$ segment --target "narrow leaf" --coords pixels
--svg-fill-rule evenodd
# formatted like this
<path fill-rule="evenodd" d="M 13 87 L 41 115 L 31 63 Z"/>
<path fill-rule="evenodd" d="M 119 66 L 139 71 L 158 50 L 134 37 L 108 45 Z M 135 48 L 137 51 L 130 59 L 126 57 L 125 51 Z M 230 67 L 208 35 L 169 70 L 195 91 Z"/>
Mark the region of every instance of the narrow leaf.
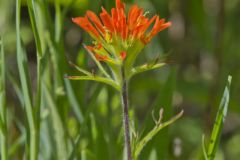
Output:
<path fill-rule="evenodd" d="M 134 153 L 135 158 L 137 158 L 146 144 L 162 129 L 167 126 L 171 124 L 181 117 L 183 115 L 183 111 L 181 111 L 181 112 L 171 119 L 170 120 L 163 123 L 157 124 L 143 139 L 137 144 L 136 149 Z"/>
<path fill-rule="evenodd" d="M 21 4 L 21 0 L 17 0 L 16 11 L 16 31 L 17 49 L 17 60 L 20 78 L 22 90 L 27 114 L 28 122 L 30 126 L 30 128 L 34 130 L 35 129 L 34 122 L 34 117 L 32 105 L 32 92 L 30 80 L 29 72 L 27 64 L 27 58 L 25 49 L 23 48 L 23 44 L 21 39 L 20 30 L 20 22 Z"/>
<path fill-rule="evenodd" d="M 111 86 L 117 90 L 119 91 L 120 89 L 120 87 L 117 83 L 110 79 L 102 77 L 96 76 L 67 76 L 66 78 L 70 79 L 71 80 L 90 80 L 100 82 L 107 84 Z"/>
<path fill-rule="evenodd" d="M 166 64 L 164 63 L 160 63 L 152 65 L 146 64 L 145 64 L 141 66 L 136 67 L 132 69 L 130 74 L 129 77 L 131 77 L 137 74 L 147 71 L 160 68 L 164 66 Z"/>
<path fill-rule="evenodd" d="M 227 84 L 224 91 L 220 104 L 216 118 L 211 135 L 210 142 L 209 147 L 208 145 L 208 150 L 207 155 L 209 160 L 213 160 L 217 151 L 218 145 L 220 140 L 220 136 L 223 128 L 223 124 L 224 124 L 227 113 L 229 101 L 230 93 L 230 87 L 232 78 L 229 74 Z"/>
<path fill-rule="evenodd" d="M 88 76 L 91 76 L 93 74 L 81 68 L 75 64 L 73 62 L 69 61 L 69 64 L 80 72 Z"/>
<path fill-rule="evenodd" d="M 37 53 L 39 57 L 42 57 L 42 51 L 40 38 L 38 32 L 36 20 L 36 16 L 35 1 L 33 0 L 27 0 L 28 11 L 30 18 L 31 23 L 34 36 L 36 44 L 37 49 Z"/>

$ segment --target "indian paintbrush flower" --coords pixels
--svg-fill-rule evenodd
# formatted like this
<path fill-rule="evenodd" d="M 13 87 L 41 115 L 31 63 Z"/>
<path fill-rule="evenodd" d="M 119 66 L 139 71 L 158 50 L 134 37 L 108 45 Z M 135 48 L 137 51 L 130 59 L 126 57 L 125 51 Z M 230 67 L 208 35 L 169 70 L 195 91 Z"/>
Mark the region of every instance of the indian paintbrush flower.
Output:
<path fill-rule="evenodd" d="M 172 25 L 171 22 L 165 22 L 165 19 L 161 18 L 156 15 L 151 18 L 146 17 L 147 13 L 144 13 L 144 10 L 136 5 L 131 6 L 128 14 L 125 14 L 125 4 L 120 1 L 121 0 L 116 0 L 116 7 L 111 9 L 111 15 L 102 7 L 102 11 L 99 17 L 92 11 L 87 11 L 85 17 L 80 17 L 72 18 L 72 21 L 78 25 L 88 33 L 94 39 L 93 46 L 85 46 L 88 50 L 95 54 L 96 59 L 99 61 L 104 61 L 111 67 L 115 65 L 122 65 L 123 61 L 126 61 L 126 65 L 131 68 L 137 56 L 140 52 L 151 40 L 156 34 Z"/>
<path fill-rule="evenodd" d="M 77 69 L 86 76 L 71 76 L 67 78 L 75 80 L 92 80 L 105 83 L 112 86 L 120 92 L 122 101 L 124 134 L 125 140 L 125 146 L 128 160 L 132 160 L 132 157 L 136 157 L 140 151 L 132 154 L 133 150 L 132 151 L 129 127 L 128 107 L 128 82 L 131 77 L 136 74 L 145 71 L 161 67 L 165 63 L 151 64 L 145 65 L 138 67 L 133 67 L 136 58 L 141 51 L 151 40 L 159 32 L 171 26 L 171 22 L 165 22 L 165 20 L 156 15 L 151 18 L 147 18 L 142 8 L 141 8 L 136 5 L 131 6 L 127 14 L 125 14 L 125 4 L 118 0 L 116 0 L 116 7 L 111 9 L 111 14 L 108 13 L 103 7 L 99 17 L 93 11 L 87 11 L 84 17 L 73 18 L 72 21 L 78 25 L 88 33 L 94 40 L 92 45 L 86 46 L 84 45 L 88 52 L 94 60 L 104 76 L 98 76 L 76 66 Z M 113 75 L 113 78 L 109 75 L 101 64 L 101 61 L 106 63 L 111 70 Z"/>

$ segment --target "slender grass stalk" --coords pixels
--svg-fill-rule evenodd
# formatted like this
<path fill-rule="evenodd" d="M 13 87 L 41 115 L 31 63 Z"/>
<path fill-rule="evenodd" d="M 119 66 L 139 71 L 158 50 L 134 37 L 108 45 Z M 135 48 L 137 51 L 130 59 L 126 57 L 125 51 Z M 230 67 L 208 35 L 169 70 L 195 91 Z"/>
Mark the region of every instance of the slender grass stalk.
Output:
<path fill-rule="evenodd" d="M 24 101 L 26 109 L 27 119 L 29 125 L 30 141 L 30 142 L 27 147 L 31 151 L 29 152 L 30 160 L 35 160 L 37 159 L 38 147 L 37 149 L 38 143 L 38 138 L 36 135 L 37 132 L 33 105 L 32 104 L 32 95 L 29 74 L 27 65 L 27 61 L 26 52 L 23 47 L 20 32 L 20 24 L 21 4 L 21 0 L 17 0 L 16 3 L 16 30 L 17 50 L 17 59 L 19 72 L 22 89 L 23 93 Z"/>
<path fill-rule="evenodd" d="M 78 102 L 77 101 L 76 95 L 74 94 L 72 86 L 69 79 L 65 78 L 64 80 L 65 82 L 66 90 L 69 100 L 70 103 L 73 109 L 74 113 L 75 113 L 78 120 L 80 124 L 82 124 L 84 120 L 84 117 L 81 109 Z"/>
<path fill-rule="evenodd" d="M 1 128 L 0 132 L 1 154 L 1 159 L 4 160 L 8 160 L 8 146 L 7 141 L 8 143 L 7 128 L 7 117 L 6 100 L 6 90 L 5 86 L 6 86 L 5 62 L 5 57 L 3 43 L 1 36 L 0 38 L 0 113 L 1 111 L 0 116 L 2 125 Z"/>
<path fill-rule="evenodd" d="M 125 147 L 127 151 L 127 158 L 128 160 L 132 160 L 131 145 L 130 137 L 129 122 L 129 118 L 128 111 L 129 107 L 128 100 L 128 82 L 126 78 L 125 73 L 124 67 L 122 67 L 121 70 L 122 83 L 121 92 L 122 105 L 123 113 L 123 117 L 124 133 L 125 143 Z"/>
<path fill-rule="evenodd" d="M 33 154 L 31 158 L 34 159 L 38 159 L 37 156 L 38 156 L 39 148 L 39 139 L 40 121 L 40 110 L 41 104 L 42 86 L 42 80 L 41 82 L 42 76 L 42 58 L 43 54 L 42 49 L 40 38 L 38 33 L 36 17 L 35 1 L 33 1 L 27 0 L 28 10 L 30 17 L 31 24 L 34 35 L 34 38 L 36 43 L 37 53 L 37 91 L 36 96 L 35 113 L 36 121 L 35 119 L 36 131 L 36 142 L 34 148 L 35 148 L 35 152 Z"/>
<path fill-rule="evenodd" d="M 55 20 L 55 42 L 59 43 L 60 41 L 62 30 L 63 23 L 62 22 L 62 15 L 60 6 L 60 2 L 59 0 L 55 0 L 55 4 L 54 2 L 55 6 L 56 15 Z"/>
<path fill-rule="evenodd" d="M 66 141 L 66 135 L 63 123 L 61 118 L 58 112 L 57 108 L 58 108 L 51 93 L 47 86 L 44 83 L 43 88 L 43 89 L 46 101 L 50 109 L 52 121 L 53 121 L 53 128 L 55 133 L 54 136 L 56 142 L 57 152 L 57 159 L 60 160 L 66 160 L 68 155 Z"/>

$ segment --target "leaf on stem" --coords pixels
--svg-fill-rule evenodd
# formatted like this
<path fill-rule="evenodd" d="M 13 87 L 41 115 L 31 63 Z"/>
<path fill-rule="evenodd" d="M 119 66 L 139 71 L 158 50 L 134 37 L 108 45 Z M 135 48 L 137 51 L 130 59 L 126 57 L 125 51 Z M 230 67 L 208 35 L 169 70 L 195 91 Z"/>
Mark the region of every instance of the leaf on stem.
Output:
<path fill-rule="evenodd" d="M 131 77 L 137 74 L 147 71 L 160 68 L 162 67 L 167 63 L 158 63 L 156 64 L 152 64 L 154 65 L 149 64 L 145 64 L 141 66 L 136 67 L 132 69 L 128 77 Z"/>
<path fill-rule="evenodd" d="M 80 72 L 88 76 L 91 76 L 93 74 L 89 72 L 84 69 L 81 68 L 75 64 L 73 62 L 69 61 L 69 65 L 73 67 Z"/>
<path fill-rule="evenodd" d="M 64 77 L 67 78 L 71 80 L 90 80 L 100 82 L 107 84 L 111 86 L 117 90 L 119 91 L 120 90 L 120 86 L 114 81 L 108 78 L 100 77 L 101 76 L 96 76 L 90 75 L 92 76 L 68 76 Z"/>
<path fill-rule="evenodd" d="M 148 134 L 139 141 L 137 145 L 135 150 L 134 151 L 134 157 L 137 158 L 146 144 L 162 129 L 165 127 L 166 127 L 174 122 L 178 119 L 183 115 L 183 110 L 174 117 L 167 121 L 163 123 L 161 123 L 162 116 L 160 115 L 159 119 L 156 124 L 154 128 L 149 132 L 148 133 Z M 162 114 L 162 112 L 159 113 Z"/>

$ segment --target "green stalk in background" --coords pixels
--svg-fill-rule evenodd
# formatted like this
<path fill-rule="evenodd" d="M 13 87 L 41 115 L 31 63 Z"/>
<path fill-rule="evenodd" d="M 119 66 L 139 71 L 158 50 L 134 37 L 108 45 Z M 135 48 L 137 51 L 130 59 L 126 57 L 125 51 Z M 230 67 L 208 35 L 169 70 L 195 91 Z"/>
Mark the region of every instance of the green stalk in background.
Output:
<path fill-rule="evenodd" d="M 27 117 L 27 119 L 29 126 L 29 130 L 28 132 L 30 137 L 29 138 L 30 142 L 28 143 L 27 144 L 27 148 L 29 151 L 26 156 L 31 160 L 36 160 L 38 156 L 38 145 L 39 139 L 37 135 L 36 117 L 35 117 L 32 99 L 32 92 L 28 69 L 27 64 L 27 60 L 26 51 L 24 50 L 21 38 L 20 31 L 20 25 L 21 5 L 21 0 L 17 0 L 16 3 L 16 28 L 17 58 L 18 68 L 19 72 L 22 89 Z"/>
<path fill-rule="evenodd" d="M 223 127 L 227 114 L 229 102 L 230 96 L 230 87 L 232 79 L 232 75 L 231 77 L 229 74 L 227 84 L 224 90 L 224 92 L 221 100 L 216 118 L 211 135 L 209 146 L 207 152 L 206 150 L 204 142 L 204 135 L 202 142 L 203 142 L 202 147 L 203 145 L 203 151 L 205 159 L 206 160 L 214 160 L 219 144 L 220 140 L 220 138 Z"/>
<path fill-rule="evenodd" d="M 62 120 L 57 110 L 56 102 L 55 102 L 51 93 L 49 89 L 44 84 L 44 93 L 46 101 L 50 109 L 51 114 L 51 118 L 53 122 L 53 128 L 55 132 L 54 136 L 56 144 L 57 150 L 57 159 L 60 160 L 66 160 L 68 155 L 67 152 L 68 151 L 66 147 L 67 147 L 65 143 L 66 136 L 64 126 L 62 122 Z"/>
<path fill-rule="evenodd" d="M 3 42 L 1 36 L 0 39 L 0 134 L 1 152 L 1 159 L 4 160 L 8 160 L 8 146 L 7 121 L 7 117 L 6 100 L 6 87 L 5 89 L 6 83 L 5 65 L 5 56 Z"/>
<path fill-rule="evenodd" d="M 40 118 L 41 97 L 42 93 L 42 79 L 43 57 L 43 53 L 42 49 L 41 42 L 38 31 L 36 17 L 35 1 L 27 0 L 28 12 L 29 12 L 31 24 L 34 36 L 36 46 L 37 50 L 37 85 L 36 100 L 34 113 L 35 118 L 36 132 L 36 137 L 35 152 L 32 158 L 34 159 L 38 159 L 39 146 L 40 122 L 41 121 Z"/>

